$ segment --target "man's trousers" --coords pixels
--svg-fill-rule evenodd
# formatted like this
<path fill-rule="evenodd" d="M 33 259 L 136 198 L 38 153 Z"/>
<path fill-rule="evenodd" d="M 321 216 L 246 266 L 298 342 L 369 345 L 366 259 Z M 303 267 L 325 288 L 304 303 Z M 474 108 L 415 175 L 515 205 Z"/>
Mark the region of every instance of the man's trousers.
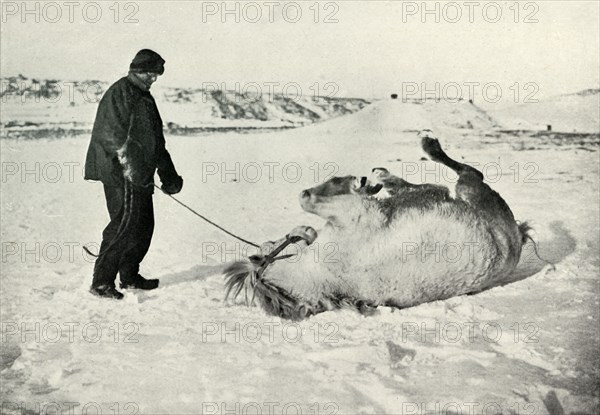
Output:
<path fill-rule="evenodd" d="M 149 249 L 154 229 L 153 192 L 127 182 L 121 186 L 110 186 L 104 185 L 104 190 L 110 221 L 103 232 L 103 238 L 100 250 L 100 254 L 95 263 L 92 286 L 110 285 L 114 286 L 118 272 L 122 283 L 133 280 L 139 273 L 139 265 Z"/>

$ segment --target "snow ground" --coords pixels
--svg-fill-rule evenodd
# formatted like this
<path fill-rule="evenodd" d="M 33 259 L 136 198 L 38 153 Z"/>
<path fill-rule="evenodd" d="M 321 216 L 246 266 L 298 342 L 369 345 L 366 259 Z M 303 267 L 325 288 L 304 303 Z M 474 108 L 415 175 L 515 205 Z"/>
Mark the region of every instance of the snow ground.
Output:
<path fill-rule="evenodd" d="M 87 292 L 94 262 L 82 252 L 82 245 L 98 243 L 107 218 L 101 185 L 83 182 L 82 171 L 88 138 L 0 140 L 2 167 L 1 267 L 2 371 L 2 413 L 86 413 L 170 413 L 373 414 L 457 413 L 592 414 L 600 412 L 599 258 L 599 166 L 597 142 L 584 148 L 567 143 L 552 146 L 494 132 L 484 119 L 478 123 L 468 104 L 443 107 L 409 105 L 391 101 L 374 104 L 358 113 L 300 129 L 243 135 L 234 133 L 167 137 L 168 147 L 185 184 L 179 199 L 242 236 L 258 242 L 279 238 L 299 223 L 319 228 L 323 221 L 300 210 L 297 193 L 325 180 L 331 173 L 366 175 L 375 166 L 384 166 L 412 182 L 453 182 L 453 176 L 429 161 L 423 161 L 415 129 L 432 128 L 451 156 L 480 165 L 487 179 L 511 207 L 517 219 L 531 221 L 541 255 L 556 264 L 555 271 L 535 259 L 528 245 L 513 283 L 471 296 L 463 296 L 402 310 L 380 308 L 376 316 L 366 317 L 347 311 L 326 312 L 297 324 L 267 316 L 261 309 L 223 303 L 222 265 L 252 251 L 206 224 L 162 194 L 155 194 L 156 228 L 152 246 L 142 266 L 142 275 L 161 278 L 160 289 L 150 292 L 127 291 L 123 302 L 96 299 Z M 473 120 L 474 129 L 454 128 L 465 119 Z"/>

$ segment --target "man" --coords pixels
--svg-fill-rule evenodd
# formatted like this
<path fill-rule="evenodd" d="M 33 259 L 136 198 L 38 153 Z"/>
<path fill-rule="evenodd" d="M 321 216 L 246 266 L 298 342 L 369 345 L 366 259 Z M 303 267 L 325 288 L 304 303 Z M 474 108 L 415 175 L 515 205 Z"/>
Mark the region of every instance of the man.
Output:
<path fill-rule="evenodd" d="M 103 184 L 110 221 L 103 232 L 103 239 L 95 265 L 90 293 L 101 297 L 121 299 L 124 295 L 115 288 L 117 272 L 120 276 L 120 287 L 124 289 L 131 288 L 149 290 L 157 288 L 159 283 L 158 279 L 146 279 L 139 274 L 139 266 L 150 246 L 154 225 L 153 203 L 154 175 L 157 170 L 164 193 L 177 194 L 183 186 L 183 180 L 177 173 L 165 145 L 161 118 L 155 102 L 149 90 L 159 75 L 164 73 L 164 59 L 153 50 L 143 49 L 137 53 L 130 66 L 128 76 L 121 78 L 106 91 L 99 104 L 85 163 L 85 180 L 100 180 Z"/>

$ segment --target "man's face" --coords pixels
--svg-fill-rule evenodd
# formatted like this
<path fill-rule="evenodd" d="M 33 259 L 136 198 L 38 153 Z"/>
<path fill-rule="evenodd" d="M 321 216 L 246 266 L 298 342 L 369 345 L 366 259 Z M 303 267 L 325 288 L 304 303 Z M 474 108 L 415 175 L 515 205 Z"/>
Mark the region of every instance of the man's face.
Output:
<path fill-rule="evenodd" d="M 155 73 L 147 72 L 143 72 L 137 74 L 140 79 L 149 87 L 156 81 L 159 75 Z"/>

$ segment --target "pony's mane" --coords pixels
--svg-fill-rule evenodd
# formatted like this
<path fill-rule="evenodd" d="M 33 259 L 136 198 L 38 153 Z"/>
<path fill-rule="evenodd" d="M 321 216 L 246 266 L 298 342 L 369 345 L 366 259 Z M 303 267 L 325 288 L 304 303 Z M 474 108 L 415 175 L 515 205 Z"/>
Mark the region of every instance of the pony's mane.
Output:
<path fill-rule="evenodd" d="M 311 302 L 304 300 L 290 292 L 263 278 L 259 274 L 256 265 L 247 260 L 234 262 L 224 269 L 226 291 L 225 300 L 231 295 L 234 300 L 244 291 L 247 306 L 252 306 L 255 299 L 268 314 L 291 320 L 300 320 L 322 312 L 338 309 L 351 309 L 365 315 L 371 315 L 375 312 L 377 305 L 367 300 L 351 297 L 346 294 L 337 292 L 324 296 L 316 302 Z M 252 297 L 248 302 L 249 293 Z"/>

